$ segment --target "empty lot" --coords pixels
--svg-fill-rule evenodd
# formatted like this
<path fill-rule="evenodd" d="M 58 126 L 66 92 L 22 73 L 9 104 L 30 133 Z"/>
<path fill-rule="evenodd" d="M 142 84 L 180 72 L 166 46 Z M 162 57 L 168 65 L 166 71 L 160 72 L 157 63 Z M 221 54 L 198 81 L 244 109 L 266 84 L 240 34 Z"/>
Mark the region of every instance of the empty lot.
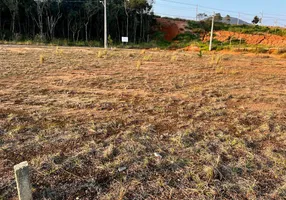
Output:
<path fill-rule="evenodd" d="M 75 48 L 0 46 L 0 199 L 12 199 L 17 196 L 13 174 L 13 165 L 26 160 L 30 163 L 34 199 L 211 199 L 286 199 L 286 59 L 260 54 L 205 54 L 201 57 L 192 52 L 145 50 L 108 50 L 88 48 Z"/>

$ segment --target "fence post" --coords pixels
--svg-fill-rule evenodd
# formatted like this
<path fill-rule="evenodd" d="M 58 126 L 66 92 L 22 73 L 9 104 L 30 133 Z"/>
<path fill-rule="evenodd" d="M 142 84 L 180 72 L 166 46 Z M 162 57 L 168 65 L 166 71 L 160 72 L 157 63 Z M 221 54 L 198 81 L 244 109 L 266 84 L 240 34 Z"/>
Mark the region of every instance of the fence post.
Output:
<path fill-rule="evenodd" d="M 14 170 L 17 187 L 18 195 L 19 200 L 32 200 L 32 195 L 30 182 L 29 177 L 29 169 L 28 162 L 26 161 L 23 162 L 14 166 Z"/>

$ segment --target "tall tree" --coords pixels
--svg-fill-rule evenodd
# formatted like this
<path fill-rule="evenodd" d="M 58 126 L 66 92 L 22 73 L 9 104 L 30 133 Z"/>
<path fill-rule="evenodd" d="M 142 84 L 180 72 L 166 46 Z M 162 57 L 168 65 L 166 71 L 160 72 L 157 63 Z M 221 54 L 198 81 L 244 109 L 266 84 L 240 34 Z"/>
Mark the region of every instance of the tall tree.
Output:
<path fill-rule="evenodd" d="M 214 18 L 215 18 L 216 23 L 217 22 L 221 22 L 222 18 L 221 14 L 220 13 L 216 13 Z"/>
<path fill-rule="evenodd" d="M 48 5 L 46 7 L 46 14 L 47 26 L 50 40 L 53 40 L 54 38 L 54 34 L 55 28 L 59 20 L 62 16 L 62 14 L 60 8 L 61 4 L 61 0 L 49 0 L 48 3 Z"/>
<path fill-rule="evenodd" d="M 47 5 L 47 0 L 35 0 L 36 6 L 36 12 L 37 16 L 36 18 L 33 14 L 32 17 L 33 19 L 36 23 L 40 31 L 40 38 L 42 42 L 44 36 L 43 27 L 43 19 L 44 9 Z"/>
<path fill-rule="evenodd" d="M 91 39 L 102 41 L 104 28 L 103 23 L 103 7 L 100 3 L 100 0 L 0 0 L 0 18 L 1 38 L 10 39 L 17 31 L 24 38 L 34 39 L 37 34 L 43 42 L 46 39 L 60 38 L 74 41 L 81 40 L 87 41 Z M 120 42 L 122 36 L 127 36 L 135 42 L 140 42 L 147 41 L 151 25 L 154 20 L 152 13 L 153 0 L 108 0 L 108 33 L 114 42 Z"/>
<path fill-rule="evenodd" d="M 3 2 L 8 8 L 9 9 L 12 20 L 11 21 L 11 28 L 12 36 L 14 39 L 15 35 L 15 25 L 16 17 L 18 13 L 18 8 L 19 4 L 18 0 L 3 0 Z"/>
<path fill-rule="evenodd" d="M 226 15 L 225 19 L 228 24 L 232 23 L 231 22 L 231 18 L 230 15 Z"/>
<path fill-rule="evenodd" d="M 85 39 L 87 43 L 88 40 L 88 27 L 90 20 L 96 13 L 99 9 L 99 4 L 93 0 L 89 0 L 85 2 L 83 6 L 84 10 L 84 16 L 85 20 L 84 24 L 85 28 Z"/>
<path fill-rule="evenodd" d="M 208 15 L 205 13 L 198 13 L 197 16 L 199 20 L 199 21 L 207 17 Z"/>
<path fill-rule="evenodd" d="M 253 20 L 252 19 L 252 23 L 256 25 L 257 24 L 261 21 L 260 20 L 258 16 L 255 16 Z"/>

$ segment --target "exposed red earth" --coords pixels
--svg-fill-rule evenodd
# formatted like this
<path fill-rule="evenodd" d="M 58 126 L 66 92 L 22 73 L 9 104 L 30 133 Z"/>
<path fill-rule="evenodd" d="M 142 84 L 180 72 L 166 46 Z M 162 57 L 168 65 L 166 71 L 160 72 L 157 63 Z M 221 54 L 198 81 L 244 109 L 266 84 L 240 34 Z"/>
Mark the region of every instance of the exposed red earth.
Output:
<path fill-rule="evenodd" d="M 215 39 L 219 40 L 220 41 L 227 41 L 231 38 L 240 39 L 240 38 L 244 40 L 248 44 L 258 45 L 259 44 L 269 46 L 282 47 L 286 46 L 286 37 L 276 35 L 268 34 L 260 34 L 262 35 L 254 34 L 245 34 L 236 32 L 224 31 L 218 31 L 216 32 L 215 33 Z"/>
<path fill-rule="evenodd" d="M 240 39 L 244 40 L 247 44 L 257 45 L 259 44 L 269 46 L 281 47 L 285 47 L 286 45 L 286 37 L 276 35 L 268 34 L 245 34 L 236 32 L 224 31 L 216 31 L 215 34 L 214 38 L 218 40 L 223 42 L 231 40 L 229 39 L 231 38 L 236 39 Z M 172 41 L 178 34 L 183 33 L 186 31 L 187 21 L 181 20 L 175 20 L 163 18 L 157 18 L 158 28 L 161 31 L 165 33 L 165 39 L 169 41 Z M 203 40 L 208 42 L 209 38 L 210 37 L 204 37 Z"/>
<path fill-rule="evenodd" d="M 165 37 L 164 38 L 169 41 L 172 41 L 178 34 L 183 33 L 185 32 L 187 24 L 187 21 L 175 20 L 163 18 L 157 18 L 156 20 L 158 24 L 158 28 L 160 32 L 161 31 L 165 33 Z"/>

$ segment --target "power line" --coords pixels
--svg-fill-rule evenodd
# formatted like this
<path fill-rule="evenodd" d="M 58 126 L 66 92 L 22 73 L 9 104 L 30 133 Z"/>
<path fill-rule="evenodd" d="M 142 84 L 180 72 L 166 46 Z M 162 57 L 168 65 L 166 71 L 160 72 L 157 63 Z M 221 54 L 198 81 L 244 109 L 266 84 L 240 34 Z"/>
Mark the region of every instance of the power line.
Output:
<path fill-rule="evenodd" d="M 228 10 L 222 9 L 211 7 L 200 5 L 190 3 L 174 1 L 175 0 L 161 0 L 161 1 L 173 3 L 177 4 L 186 5 L 193 7 L 195 7 L 199 6 L 200 10 L 201 10 L 205 11 L 202 9 L 201 8 L 209 9 L 213 11 L 221 11 L 231 13 L 236 13 L 234 14 L 240 13 L 242 15 L 254 16 L 258 14 L 253 14 L 249 13 L 236 11 L 232 10 Z M 271 14 L 264 13 L 263 19 L 264 18 L 274 18 L 272 17 L 271 16 L 275 16 L 286 17 L 286 15 L 276 14 L 275 15 Z M 212 11 L 207 11 L 210 12 Z M 282 19 L 285 20 L 286 20 L 286 19 Z M 268 16 L 269 14 L 270 16 Z"/>
<path fill-rule="evenodd" d="M 186 16 L 176 15 L 169 14 L 163 13 L 157 13 L 156 11 L 156 14 L 163 16 L 172 17 L 173 18 L 174 17 L 184 19 L 195 19 L 195 17 Z"/>

